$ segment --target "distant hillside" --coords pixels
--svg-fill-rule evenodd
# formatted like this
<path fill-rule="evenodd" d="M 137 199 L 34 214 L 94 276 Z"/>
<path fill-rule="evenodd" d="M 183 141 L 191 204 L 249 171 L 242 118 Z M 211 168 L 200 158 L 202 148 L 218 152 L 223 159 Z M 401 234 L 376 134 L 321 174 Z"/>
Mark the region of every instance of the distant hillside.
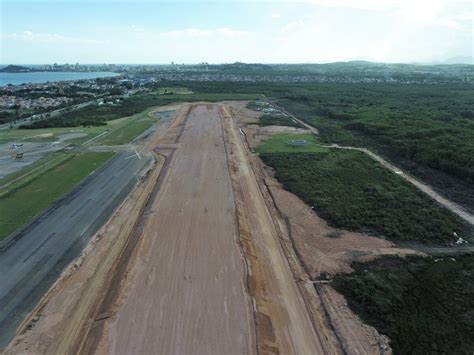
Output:
<path fill-rule="evenodd" d="M 35 71 L 31 68 L 15 65 L 9 65 L 5 67 L 0 69 L 0 72 L 13 73 L 15 73 L 30 72 Z"/>

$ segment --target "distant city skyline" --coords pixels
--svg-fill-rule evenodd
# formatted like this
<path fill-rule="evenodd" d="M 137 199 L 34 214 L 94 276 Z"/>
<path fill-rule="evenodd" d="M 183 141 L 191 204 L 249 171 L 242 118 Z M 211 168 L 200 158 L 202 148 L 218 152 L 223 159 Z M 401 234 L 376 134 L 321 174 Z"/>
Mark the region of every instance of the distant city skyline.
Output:
<path fill-rule="evenodd" d="M 356 60 L 383 62 L 453 63 L 460 62 L 473 64 L 474 48 L 473 42 L 474 20 L 473 2 L 469 0 L 359 0 L 254 1 L 141 1 L 137 2 L 100 0 L 67 1 L 23 1 L 1 0 L 0 5 L 1 16 L 0 39 L 0 64 L 74 64 L 78 62 L 82 64 L 168 64 L 172 62 L 191 64 L 203 62 L 216 63 L 246 62 L 251 63 L 319 63 Z"/>

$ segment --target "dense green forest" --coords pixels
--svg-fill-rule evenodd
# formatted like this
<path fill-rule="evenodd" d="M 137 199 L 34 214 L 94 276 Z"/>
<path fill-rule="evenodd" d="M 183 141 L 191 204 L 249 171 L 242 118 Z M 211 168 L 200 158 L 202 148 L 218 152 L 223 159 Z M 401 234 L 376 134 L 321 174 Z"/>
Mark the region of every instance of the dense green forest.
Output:
<path fill-rule="evenodd" d="M 29 128 L 80 125 L 97 125 L 109 120 L 141 112 L 148 107 L 179 101 L 242 99 L 261 99 L 265 97 L 272 100 L 320 130 L 320 139 L 325 142 L 367 147 L 378 152 L 440 191 L 449 198 L 474 211 L 474 99 L 474 86 L 470 83 L 446 84 L 393 84 L 371 83 L 364 84 L 338 83 L 258 83 L 236 82 L 163 81 L 155 84 L 153 88 L 157 90 L 162 87 L 185 87 L 196 94 L 190 95 L 135 95 L 125 100 L 121 105 L 109 107 L 92 107 L 67 113 L 61 116 L 33 123 Z"/>
<path fill-rule="evenodd" d="M 291 96 L 277 100 L 280 104 L 320 130 L 321 138 L 326 142 L 355 146 L 365 146 L 377 151 L 405 169 L 441 190 L 451 198 L 474 210 L 474 99 L 474 90 L 470 87 L 425 86 L 417 85 L 373 85 L 336 85 L 312 89 L 306 94 Z"/>
<path fill-rule="evenodd" d="M 380 332 L 390 337 L 394 354 L 473 354 L 474 347 L 474 255 L 445 256 L 437 258 L 407 257 L 406 259 L 388 256 L 366 263 L 353 263 L 354 273 L 337 275 L 331 284 L 346 297 L 349 305 L 364 321 L 373 326 Z"/>
<path fill-rule="evenodd" d="M 265 163 L 275 169 L 277 178 L 286 189 L 302 198 L 308 205 L 313 206 L 320 216 L 336 227 L 382 236 L 395 241 L 417 241 L 429 244 L 450 244 L 457 240 L 456 235 L 469 239 L 472 230 L 455 215 L 436 204 L 426 196 L 401 178 L 387 170 L 364 154 L 356 151 L 331 150 L 314 153 L 261 153 L 260 156 Z"/>

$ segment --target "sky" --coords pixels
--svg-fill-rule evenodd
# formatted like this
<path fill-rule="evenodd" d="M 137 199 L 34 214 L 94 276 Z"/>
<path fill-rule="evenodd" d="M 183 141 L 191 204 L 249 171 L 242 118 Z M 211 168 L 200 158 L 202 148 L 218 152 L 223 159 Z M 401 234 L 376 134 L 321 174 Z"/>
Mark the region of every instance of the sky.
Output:
<path fill-rule="evenodd" d="M 134 64 L 201 63 L 227 63 L 239 61 L 250 63 L 320 63 L 355 60 L 367 60 L 379 62 L 443 62 L 452 58 L 470 60 L 474 57 L 474 0 L 346 0 L 266 1 L 222 0 L 218 1 L 126 0 L 29 0 L 0 0 L 0 64 L 80 63 L 85 64 L 117 63 Z"/>

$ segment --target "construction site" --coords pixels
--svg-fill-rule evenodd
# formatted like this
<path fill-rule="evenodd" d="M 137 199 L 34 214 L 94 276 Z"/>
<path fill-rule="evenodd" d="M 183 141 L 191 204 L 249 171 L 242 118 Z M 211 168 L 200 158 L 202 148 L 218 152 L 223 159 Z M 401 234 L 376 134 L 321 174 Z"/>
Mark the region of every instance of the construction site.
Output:
<path fill-rule="evenodd" d="M 148 160 L 139 164 L 140 173 L 127 197 L 52 285 L 16 329 L 13 339 L 4 350 L 5 354 L 45 354 L 91 353 L 107 354 L 371 354 L 390 353 L 388 339 L 363 323 L 348 307 L 344 298 L 333 289 L 327 281 L 330 275 L 350 270 L 351 261 L 366 261 L 382 254 L 406 254 L 414 251 L 395 247 L 392 242 L 363 234 L 337 230 L 338 238 L 327 238 L 328 234 L 337 232 L 298 197 L 284 190 L 254 151 L 263 138 L 275 132 L 310 132 L 305 128 L 259 127 L 254 124 L 260 113 L 247 109 L 245 102 L 171 104 L 155 110 L 175 113 L 172 118 L 139 142 L 138 154 Z M 294 140 L 291 144 L 306 145 L 306 141 Z"/>

